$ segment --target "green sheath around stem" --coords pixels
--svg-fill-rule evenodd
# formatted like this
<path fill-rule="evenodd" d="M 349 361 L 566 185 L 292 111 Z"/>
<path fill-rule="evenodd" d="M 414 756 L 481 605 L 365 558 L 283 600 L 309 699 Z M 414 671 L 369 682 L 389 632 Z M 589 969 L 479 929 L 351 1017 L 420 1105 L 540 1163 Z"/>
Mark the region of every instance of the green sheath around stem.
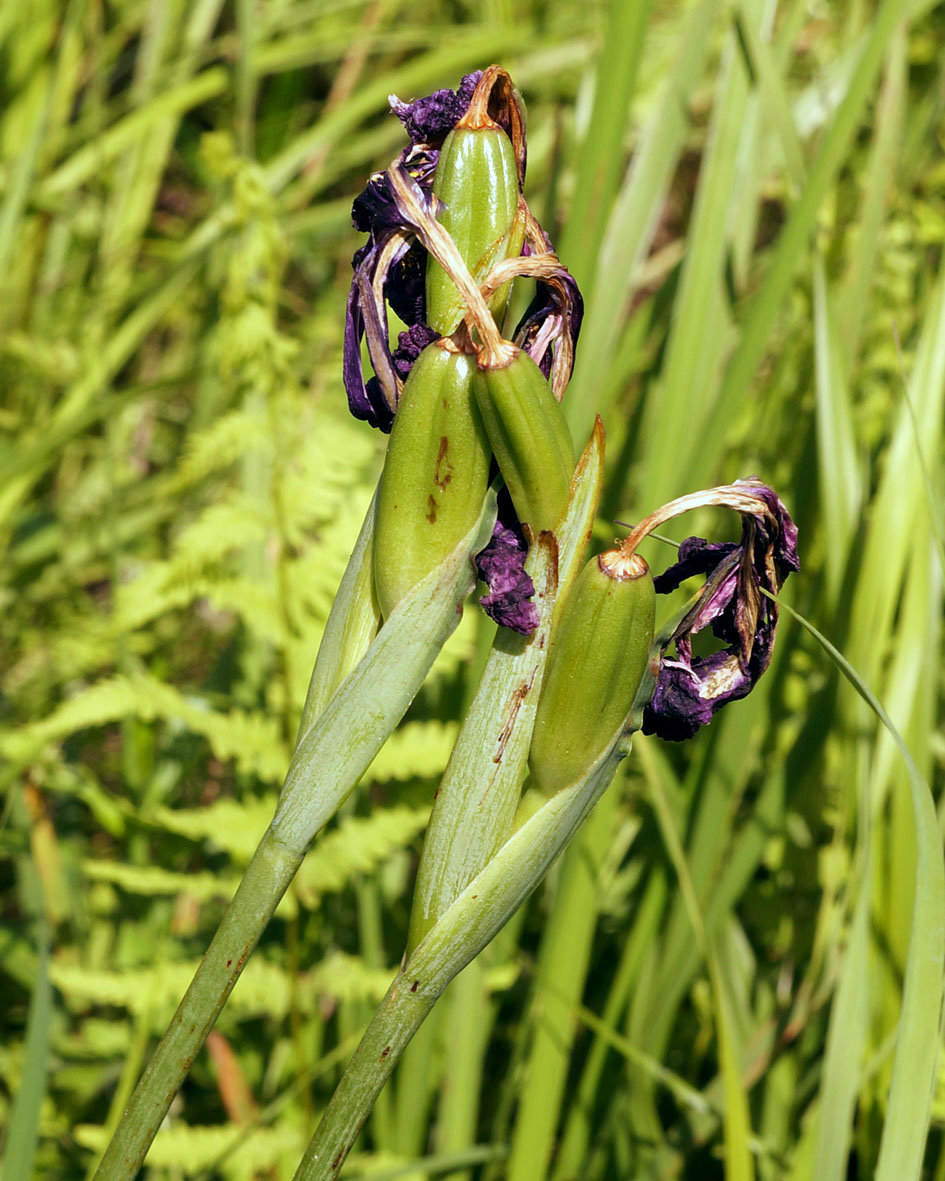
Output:
<path fill-rule="evenodd" d="M 580 569 L 602 490 L 604 451 L 603 431 L 599 420 L 574 475 L 568 508 L 555 537 L 541 535 L 531 547 L 525 568 L 534 581 L 539 628 L 527 638 L 500 628 L 436 794 L 417 875 L 409 929 L 407 956 L 411 955 L 424 936 L 510 834 L 526 770 L 533 722 L 546 658 L 552 615 Z"/>
<path fill-rule="evenodd" d="M 296 745 L 300 743 L 316 721 L 335 690 L 365 655 L 380 626 L 381 618 L 374 587 L 372 560 L 377 494 L 377 489 L 370 504 L 327 620 L 311 677 L 300 721 Z"/>
<path fill-rule="evenodd" d="M 629 736 L 623 733 L 614 735 L 609 746 L 583 779 L 570 785 L 545 802 L 504 844 L 432 927 L 398 973 L 330 1101 L 295 1174 L 295 1181 L 334 1181 L 395 1062 L 450 981 L 489 943 L 540 881 L 609 784 L 619 762 L 629 750 Z"/>

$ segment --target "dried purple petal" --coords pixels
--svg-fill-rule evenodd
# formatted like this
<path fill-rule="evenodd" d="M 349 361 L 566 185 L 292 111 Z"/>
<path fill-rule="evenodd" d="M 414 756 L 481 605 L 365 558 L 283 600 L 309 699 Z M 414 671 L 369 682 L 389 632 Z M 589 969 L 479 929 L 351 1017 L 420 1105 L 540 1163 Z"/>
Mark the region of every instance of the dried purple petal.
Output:
<path fill-rule="evenodd" d="M 348 398 L 349 409 L 353 416 L 388 433 L 393 423 L 393 411 L 387 403 L 375 378 L 366 384 L 363 375 L 360 343 L 364 333 L 364 320 L 357 277 L 358 270 L 364 264 L 370 253 L 370 248 L 367 244 L 354 255 L 355 277 L 348 295 L 343 346 L 343 379 Z"/>
<path fill-rule="evenodd" d="M 392 354 L 393 366 L 398 375 L 405 380 L 415 362 L 425 348 L 439 337 L 438 333 L 426 324 L 418 323 L 399 334 L 397 347 Z"/>
<path fill-rule="evenodd" d="M 376 234 L 385 229 L 402 228 L 404 221 L 389 183 L 387 172 L 375 172 L 370 178 L 367 184 L 352 204 L 352 221 L 355 228 L 361 231 Z M 397 161 L 425 191 L 431 191 L 440 151 L 412 146 L 403 149 Z"/>
<path fill-rule="evenodd" d="M 570 338 L 567 371 L 563 376 L 563 386 L 570 380 L 575 350 L 583 318 L 584 304 L 577 282 L 562 266 L 558 282 L 554 285 L 539 281 L 533 298 L 516 328 L 513 341 L 531 356 L 546 378 L 550 378 L 553 361 L 552 343 L 565 334 Z M 531 251 L 526 243 L 523 254 Z"/>
<path fill-rule="evenodd" d="M 385 301 L 410 329 L 425 321 L 425 277 L 427 253 L 421 242 L 408 239 L 408 227 L 386 173 L 375 173 L 353 205 L 352 214 L 355 227 L 370 234 L 369 241 L 355 252 L 352 263 L 354 273 L 347 303 L 344 342 L 343 375 L 351 414 L 386 432 L 390 431 L 398 397 L 397 378 L 404 380 L 410 367 L 403 368 L 408 354 L 401 352 L 397 358 L 389 348 Z M 438 152 L 410 146 L 402 152 L 397 162 L 429 201 Z M 361 339 L 366 335 L 375 376 L 365 382 L 361 360 Z M 382 298 L 379 302 L 375 294 L 379 284 Z"/>
<path fill-rule="evenodd" d="M 390 355 L 393 370 L 401 381 L 405 382 L 413 365 L 425 347 L 437 339 L 439 335 L 425 323 L 413 324 L 408 330 L 399 333 L 398 346 Z M 393 415 L 384 396 L 379 380 L 376 376 L 369 379 L 364 388 L 373 416 L 370 423 L 387 433 L 392 429 Z"/>
<path fill-rule="evenodd" d="M 733 542 L 717 543 L 708 543 L 704 538 L 690 537 L 683 541 L 678 549 L 678 561 L 661 574 L 654 577 L 654 588 L 658 594 L 667 594 L 678 588 L 681 583 L 690 577 L 698 575 L 707 575 L 716 568 L 721 560 L 738 549 L 738 544 Z"/>
<path fill-rule="evenodd" d="M 394 312 L 404 323 L 411 327 L 424 321 L 426 313 L 425 279 L 427 252 L 420 242 L 414 241 L 388 273 L 384 289 L 387 301 Z"/>
<path fill-rule="evenodd" d="M 777 605 L 763 591 L 776 595 L 789 573 L 798 569 L 797 530 L 786 509 L 773 490 L 753 478 L 728 487 L 742 514 L 742 537 L 740 543 L 713 544 L 694 536 L 681 543 L 678 561 L 654 581 L 658 593 L 669 593 L 691 576 L 705 574 L 706 583 L 693 608 L 683 617 L 668 643 L 675 643 L 675 659 L 662 655 L 656 691 L 644 711 L 643 731 L 675 742 L 690 737 L 727 702 L 746 696 L 770 663 L 778 619 Z M 726 646 L 722 651 L 700 657 L 692 657 L 692 637 L 708 626 Z M 759 506 L 746 508 L 745 493 Z M 722 497 L 711 503 L 726 503 Z"/>
<path fill-rule="evenodd" d="M 708 724 L 717 710 L 727 702 L 747 695 L 753 684 L 752 679 L 745 673 L 737 656 L 726 650 L 693 661 L 690 667 L 663 660 L 654 696 L 644 709 L 643 732 L 657 735 L 667 741 L 682 741 L 692 737 L 702 725 Z"/>
<path fill-rule="evenodd" d="M 386 231 L 376 242 L 372 240 L 356 252 L 353 259 L 354 273 L 347 303 L 343 348 L 343 377 L 351 414 L 385 431 L 390 431 L 398 398 L 397 378 L 390 355 L 386 309 L 383 299 L 377 300 L 374 293 L 375 281 L 379 276 L 383 285 L 386 274 L 407 251 L 410 244 L 395 231 Z M 365 384 L 361 356 L 361 340 L 365 335 L 376 378 Z"/>
<path fill-rule="evenodd" d="M 485 612 L 499 624 L 524 635 L 530 634 L 537 628 L 539 621 L 537 609 L 530 600 L 534 593 L 534 584 L 524 569 L 527 547 L 523 537 L 515 529 L 497 520 L 490 543 L 477 555 L 476 562 L 479 575 L 489 588 L 489 593 L 481 598 L 480 602 Z"/>
<path fill-rule="evenodd" d="M 412 143 L 438 145 L 453 128 L 466 112 L 482 71 L 478 70 L 464 76 L 458 90 L 442 89 L 408 104 L 391 94 L 388 99 L 391 110 L 402 122 Z"/>

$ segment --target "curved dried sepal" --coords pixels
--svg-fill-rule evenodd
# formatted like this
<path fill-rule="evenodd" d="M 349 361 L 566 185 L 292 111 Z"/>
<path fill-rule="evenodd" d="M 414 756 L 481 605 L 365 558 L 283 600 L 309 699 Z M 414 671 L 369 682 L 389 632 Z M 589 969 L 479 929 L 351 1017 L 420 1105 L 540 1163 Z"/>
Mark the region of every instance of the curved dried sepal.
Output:
<path fill-rule="evenodd" d="M 503 261 L 491 270 L 480 290 L 487 301 L 505 283 L 516 277 L 523 276 L 536 279 L 539 283 L 537 293 L 515 332 L 515 343 L 532 358 L 547 377 L 557 400 L 562 399 L 573 369 L 575 345 L 583 313 L 583 302 L 575 281 L 553 251 L 547 250 Z"/>
<path fill-rule="evenodd" d="M 662 523 L 690 509 L 711 505 L 732 508 L 742 516 L 741 542 L 710 543 L 699 537 L 690 537 L 680 545 L 678 561 L 655 580 L 657 593 L 670 593 L 689 577 L 704 576 L 706 581 L 695 602 L 666 639 L 666 645 L 675 644 L 675 656 L 669 659 L 663 647 L 655 692 L 643 715 L 643 730 L 673 741 L 690 737 L 725 704 L 748 694 L 770 662 L 778 621 L 776 596 L 789 573 L 798 569 L 796 526 L 774 490 L 755 478 L 680 497 L 652 513 L 633 529 L 620 548 L 625 558 L 631 557 L 640 541 Z M 726 647 L 704 656 L 692 652 L 692 637 L 708 627 Z"/>
<path fill-rule="evenodd" d="M 387 173 L 390 186 L 403 219 L 414 231 L 424 246 L 445 271 L 458 290 L 467 309 L 466 320 L 471 329 L 477 330 L 484 345 L 497 348 L 502 339 L 480 290 L 447 230 L 437 221 L 435 198 L 425 193 L 397 159 L 392 163 Z"/>
<path fill-rule="evenodd" d="M 665 504 L 634 526 L 621 545 L 622 550 L 628 555 L 633 553 L 644 538 L 669 520 L 694 509 L 713 506 L 730 508 L 749 518 L 754 518 L 769 525 L 774 533 L 779 534 L 782 526 L 769 502 L 770 489 L 759 481 L 747 479 L 728 485 L 723 485 L 684 495 Z"/>
<path fill-rule="evenodd" d="M 515 155 L 520 191 L 524 184 L 526 165 L 526 144 L 524 111 L 517 91 L 507 71 L 497 65 L 493 65 L 484 70 L 477 84 L 465 114 L 456 125 L 457 128 L 476 128 L 499 127 L 505 131 L 511 141 Z"/>
<path fill-rule="evenodd" d="M 376 246 L 366 250 L 355 267 L 348 299 L 343 351 L 344 381 L 353 414 L 389 431 L 402 386 L 393 365 L 389 347 L 387 308 L 384 295 L 388 275 L 409 250 L 413 236 L 398 230 L 388 230 L 379 236 Z M 362 336 L 366 337 L 369 354 L 381 396 L 371 393 L 363 375 L 360 346 Z"/>

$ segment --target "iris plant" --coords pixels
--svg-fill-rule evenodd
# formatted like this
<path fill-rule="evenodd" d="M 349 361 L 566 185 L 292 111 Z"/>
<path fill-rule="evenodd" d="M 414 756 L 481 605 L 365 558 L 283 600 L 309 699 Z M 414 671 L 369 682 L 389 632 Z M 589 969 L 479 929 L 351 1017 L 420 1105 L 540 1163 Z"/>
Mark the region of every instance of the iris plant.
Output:
<path fill-rule="evenodd" d="M 386 170 L 374 174 L 353 204 L 354 225 L 368 237 L 355 254 L 344 329 L 343 378 L 352 414 L 386 433 L 406 410 L 412 375 L 448 373 L 450 398 L 433 399 L 436 435 L 425 440 L 426 418 L 390 435 L 388 467 L 395 448 L 418 457 L 416 473 L 400 464 L 397 487 L 419 505 L 413 520 L 382 480 L 336 598 L 316 661 L 295 748 L 275 815 L 185 997 L 127 1109 L 97 1173 L 101 1181 L 133 1177 L 187 1070 L 311 843 L 345 800 L 405 711 L 456 622 L 477 575 L 487 584 L 480 604 L 500 626 L 432 807 L 418 874 L 406 950 L 399 969 L 320 1121 L 296 1177 L 335 1178 L 394 1063 L 449 982 L 487 944 L 539 882 L 609 784 L 636 728 L 675 740 L 689 737 L 723 705 L 747 694 L 769 664 L 779 616 L 773 597 L 798 564 L 796 528 L 776 493 L 758 479 L 743 480 L 683 497 L 643 517 L 614 552 L 584 561 L 603 484 L 604 433 L 600 419 L 577 463 L 559 404 L 570 378 L 583 312 L 580 292 L 524 199 L 526 151 L 523 110 L 507 73 L 494 65 L 418 101 L 389 100 L 410 141 Z M 444 227 L 438 191 L 468 193 L 470 218 L 489 214 L 489 174 L 443 178 L 444 140 L 463 131 L 474 161 L 481 131 L 503 150 L 519 195 L 513 230 L 499 237 L 506 256 L 468 259 Z M 689 509 L 732 508 L 742 516 L 740 540 L 718 544 L 693 536 L 681 545 L 677 561 L 653 581 L 636 546 L 663 522 Z M 414 556 L 421 513 L 443 544 L 443 521 L 460 519 L 459 535 L 380 610 L 374 588 L 382 548 L 388 573 L 408 532 Z M 653 639 L 653 589 L 666 594 L 693 576 L 704 584 L 676 625 Z M 435 266 L 461 308 L 460 322 L 446 338 L 431 327 L 429 272 Z M 497 295 L 520 275 L 536 280 L 535 296 L 507 340 Z M 472 500 L 452 500 L 460 446 L 488 448 L 476 462 L 484 484 Z M 603 688 L 597 679 L 605 665 L 619 703 L 605 685 L 606 710 L 572 708 Z M 693 653 L 692 637 L 709 628 L 721 646 L 708 656 Z M 622 677 L 620 643 L 634 647 L 634 674 Z M 554 691 L 539 710 L 546 661 L 552 660 Z M 554 476 L 562 496 L 541 497 L 543 473 Z M 405 325 L 392 345 L 388 309 Z M 567 761 L 555 762 L 560 735 L 567 736 Z M 541 760 L 531 740 L 540 711 Z M 451 414 L 463 415 L 463 432 L 450 433 Z M 467 210 L 452 208 L 451 225 L 460 224 Z M 491 450 L 491 487 L 484 481 Z M 413 370 L 421 354 L 432 362 Z"/>

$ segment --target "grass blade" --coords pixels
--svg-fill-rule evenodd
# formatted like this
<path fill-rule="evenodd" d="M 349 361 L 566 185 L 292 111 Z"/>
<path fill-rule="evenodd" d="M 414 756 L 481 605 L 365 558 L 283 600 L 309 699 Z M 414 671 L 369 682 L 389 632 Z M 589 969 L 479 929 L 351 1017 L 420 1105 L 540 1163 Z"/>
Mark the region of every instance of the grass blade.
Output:
<path fill-rule="evenodd" d="M 909 749 L 880 702 L 845 657 L 806 619 L 782 602 L 781 606 L 815 639 L 896 742 L 905 763 L 916 837 L 915 892 L 900 1021 L 887 1109 L 876 1175 L 877 1181 L 907 1181 L 920 1176 L 940 1049 L 940 1029 L 945 981 L 945 864 L 934 801 Z"/>
<path fill-rule="evenodd" d="M 40 929 L 36 974 L 28 1015 L 23 1064 L 18 1091 L 14 1097 L 10 1114 L 3 1163 L 3 1176 L 9 1181 L 34 1177 L 33 1164 L 39 1137 L 40 1112 L 46 1089 L 53 1007 L 52 990 L 48 970 L 49 957 L 45 924 Z"/>

